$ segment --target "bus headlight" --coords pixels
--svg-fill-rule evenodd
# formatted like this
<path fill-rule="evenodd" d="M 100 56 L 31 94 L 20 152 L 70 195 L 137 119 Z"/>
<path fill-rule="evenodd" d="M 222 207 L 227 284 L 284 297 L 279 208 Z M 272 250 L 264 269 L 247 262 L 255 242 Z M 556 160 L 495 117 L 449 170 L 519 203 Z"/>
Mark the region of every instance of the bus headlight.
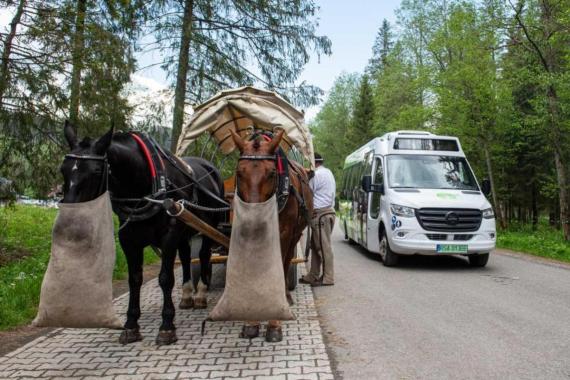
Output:
<path fill-rule="evenodd" d="M 395 204 L 390 204 L 390 208 L 393 215 L 395 215 L 403 217 L 414 217 L 415 215 L 415 211 L 412 207 L 403 206 Z"/>
<path fill-rule="evenodd" d="M 495 216 L 492 208 L 490 208 L 483 210 L 482 213 L 483 218 L 488 219 L 493 219 Z"/>

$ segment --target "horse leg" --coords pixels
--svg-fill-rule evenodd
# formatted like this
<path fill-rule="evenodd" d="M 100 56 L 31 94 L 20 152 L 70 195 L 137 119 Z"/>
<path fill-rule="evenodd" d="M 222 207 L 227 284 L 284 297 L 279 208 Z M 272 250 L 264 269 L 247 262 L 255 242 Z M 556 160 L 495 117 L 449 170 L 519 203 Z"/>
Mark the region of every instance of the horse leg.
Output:
<path fill-rule="evenodd" d="M 242 328 L 242 330 L 239 336 L 241 338 L 252 339 L 258 337 L 261 325 L 259 321 L 248 321 Z"/>
<path fill-rule="evenodd" d="M 155 341 L 157 345 L 168 345 L 177 341 L 176 330 L 174 323 L 175 311 L 174 305 L 172 299 L 172 290 L 174 286 L 175 279 L 174 272 L 174 264 L 176 252 L 176 245 L 170 243 L 173 239 L 173 231 L 165 237 L 166 244 L 163 244 L 162 253 L 163 251 L 161 270 L 159 276 L 159 284 L 162 290 L 163 294 L 162 323 Z"/>
<path fill-rule="evenodd" d="M 194 307 L 197 309 L 207 309 L 207 288 L 209 287 L 211 280 L 211 267 L 210 263 L 211 253 L 212 240 L 204 236 L 202 241 L 202 245 L 199 253 L 200 263 L 200 279 L 197 285 L 196 290 L 196 294 L 194 297 Z"/>
<path fill-rule="evenodd" d="M 281 321 L 275 320 L 272 320 L 268 321 L 265 337 L 266 342 L 281 342 L 283 338 L 283 332 L 281 324 Z"/>
<path fill-rule="evenodd" d="M 127 315 L 127 319 L 119 339 L 120 344 L 126 344 L 142 340 L 142 336 L 140 333 L 140 328 L 138 322 L 141 314 L 140 305 L 140 291 L 143 281 L 143 247 L 136 247 L 131 244 L 125 244 L 121 238 L 121 245 L 125 254 L 128 266 L 129 300 Z"/>
<path fill-rule="evenodd" d="M 191 251 L 189 242 L 186 238 L 182 238 L 179 244 L 178 250 L 179 256 L 181 262 L 183 275 L 182 295 L 181 300 L 179 304 L 179 309 L 191 309 L 194 305 L 192 296 L 193 292 L 193 285 L 191 279 Z"/>

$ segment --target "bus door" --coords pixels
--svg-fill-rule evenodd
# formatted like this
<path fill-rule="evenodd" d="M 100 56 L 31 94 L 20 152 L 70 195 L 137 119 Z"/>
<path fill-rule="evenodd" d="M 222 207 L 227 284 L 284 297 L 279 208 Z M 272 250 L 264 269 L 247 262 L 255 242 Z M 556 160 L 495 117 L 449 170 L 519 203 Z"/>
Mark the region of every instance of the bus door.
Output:
<path fill-rule="evenodd" d="M 357 219 L 356 221 L 358 242 L 365 247 L 367 246 L 367 224 L 368 214 L 369 194 L 364 191 L 361 186 L 362 177 L 366 175 L 371 175 L 373 159 L 373 151 L 369 151 L 364 157 L 364 161 L 362 163 L 362 168 L 358 178 L 358 192 Z"/>
<path fill-rule="evenodd" d="M 368 195 L 369 199 L 368 206 L 368 214 L 366 230 L 367 240 L 367 249 L 373 252 L 379 252 L 379 228 L 381 220 L 381 207 L 382 195 L 378 192 L 370 192 Z M 384 183 L 383 166 L 383 158 L 380 156 L 375 156 L 372 167 L 372 184 L 378 186 Z"/>

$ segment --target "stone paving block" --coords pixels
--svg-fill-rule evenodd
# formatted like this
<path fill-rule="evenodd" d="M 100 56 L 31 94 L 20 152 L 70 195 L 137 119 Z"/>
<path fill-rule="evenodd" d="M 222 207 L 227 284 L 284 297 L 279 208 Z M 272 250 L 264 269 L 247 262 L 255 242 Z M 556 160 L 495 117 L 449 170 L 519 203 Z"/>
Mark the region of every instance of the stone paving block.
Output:
<path fill-rule="evenodd" d="M 287 375 L 287 380 L 319 380 L 319 378 L 317 374 L 304 374 L 300 375 L 290 374 L 292 375 Z"/>
<path fill-rule="evenodd" d="M 0 378 L 47 378 L 52 380 L 58 378 L 72 378 L 76 380 L 89 378 L 130 379 L 236 379 L 245 380 L 332 379 L 332 373 L 317 315 L 311 288 L 305 285 L 299 285 L 292 295 L 296 303 L 291 309 L 297 316 L 297 320 L 283 322 L 284 340 L 278 343 L 266 343 L 262 337 L 251 340 L 238 338 L 243 322 L 216 322 L 207 324 L 205 335 L 201 335 L 201 321 L 207 317 L 209 310 L 177 310 L 176 319 L 178 342 L 170 346 L 156 346 L 154 340 L 161 322 L 162 293 L 155 279 L 145 284 L 141 291 L 142 316 L 139 322 L 145 340 L 124 346 L 117 343 L 120 332 L 114 330 L 98 329 L 57 329 L 0 358 Z M 128 297 L 124 295 L 115 300 L 115 306 L 121 320 L 125 320 Z M 222 289 L 215 289 L 209 293 L 209 308 L 211 309 L 222 294 Z M 173 294 L 175 305 L 180 299 L 179 279 Z M 176 274 L 180 278 L 180 268 Z M 266 328 L 264 323 L 262 334 Z"/>
<path fill-rule="evenodd" d="M 171 379 L 175 379 L 178 377 L 178 373 L 165 373 L 163 374 L 149 374 L 147 375 L 146 380 L 158 380 L 163 379 L 167 380 Z"/>
<path fill-rule="evenodd" d="M 238 378 L 242 379 L 242 375 L 239 370 L 234 370 L 236 371 L 211 371 L 210 374 L 210 378 L 213 379 L 217 378 L 221 379 L 230 378 Z"/>
<path fill-rule="evenodd" d="M 31 371 L 23 370 L 19 370 L 12 375 L 15 377 L 23 377 L 38 378 L 46 371 L 41 370 Z"/>
<path fill-rule="evenodd" d="M 286 375 L 273 375 L 271 376 L 257 376 L 256 375 L 255 380 L 287 380 L 286 377 Z"/>
<path fill-rule="evenodd" d="M 269 376 L 271 373 L 271 369 L 258 369 L 254 370 L 244 369 L 242 370 L 241 371 L 241 376 L 258 376 L 262 375 L 265 376 Z"/>
<path fill-rule="evenodd" d="M 274 375 L 287 374 L 287 375 L 292 374 L 302 374 L 302 367 L 289 367 L 285 368 L 273 368 L 270 372 Z"/>
<path fill-rule="evenodd" d="M 109 368 L 105 373 L 105 375 L 123 375 L 134 374 L 136 370 L 136 368 Z"/>

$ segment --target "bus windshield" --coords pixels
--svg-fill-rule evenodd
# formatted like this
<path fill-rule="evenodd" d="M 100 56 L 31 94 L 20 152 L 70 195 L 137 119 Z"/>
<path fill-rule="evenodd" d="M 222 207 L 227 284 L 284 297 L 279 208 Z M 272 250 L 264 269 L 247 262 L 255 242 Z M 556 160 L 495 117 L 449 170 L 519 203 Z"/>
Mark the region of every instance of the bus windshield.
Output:
<path fill-rule="evenodd" d="M 425 155 L 391 155 L 387 157 L 388 180 L 390 188 L 415 188 L 438 189 L 479 190 L 474 176 L 464 157 Z"/>

